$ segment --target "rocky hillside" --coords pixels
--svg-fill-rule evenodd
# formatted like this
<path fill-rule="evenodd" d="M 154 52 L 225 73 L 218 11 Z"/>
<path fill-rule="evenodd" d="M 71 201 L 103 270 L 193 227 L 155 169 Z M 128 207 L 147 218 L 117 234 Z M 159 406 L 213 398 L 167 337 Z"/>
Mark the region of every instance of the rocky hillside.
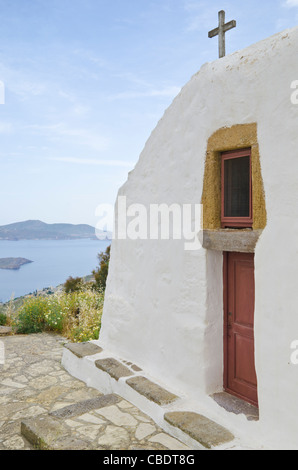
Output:
<path fill-rule="evenodd" d="M 41 221 L 33 220 L 2 226 L 0 226 L 0 240 L 38 240 L 42 239 L 53 240 L 88 239 L 96 238 L 95 228 L 89 225 L 55 224 L 47 224 Z M 111 235 L 109 232 L 102 232 L 102 239 L 110 239 Z"/>

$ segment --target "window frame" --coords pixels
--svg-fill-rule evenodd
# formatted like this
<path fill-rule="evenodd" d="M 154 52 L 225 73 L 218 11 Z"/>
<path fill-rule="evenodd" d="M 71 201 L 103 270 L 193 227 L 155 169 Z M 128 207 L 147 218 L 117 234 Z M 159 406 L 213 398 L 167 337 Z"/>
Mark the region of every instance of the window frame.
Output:
<path fill-rule="evenodd" d="M 222 228 L 252 228 L 253 222 L 253 216 L 252 193 L 252 169 L 251 152 L 251 148 L 244 149 L 231 151 L 221 153 L 221 222 Z M 225 161 L 243 157 L 249 157 L 249 178 L 250 182 L 249 197 L 249 217 L 225 217 L 224 213 L 225 203 L 225 178 L 224 167 Z"/>

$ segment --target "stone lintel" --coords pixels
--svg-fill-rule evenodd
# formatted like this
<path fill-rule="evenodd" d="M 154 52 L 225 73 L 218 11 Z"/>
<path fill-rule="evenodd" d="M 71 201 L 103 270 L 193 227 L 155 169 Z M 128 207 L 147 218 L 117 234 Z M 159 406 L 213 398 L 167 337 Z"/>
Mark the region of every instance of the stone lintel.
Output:
<path fill-rule="evenodd" d="M 234 440 L 234 436 L 231 433 L 221 426 L 201 415 L 191 412 L 171 412 L 165 414 L 164 418 L 168 423 L 184 432 L 201 444 L 204 448 L 210 449 L 225 444 Z"/>
<path fill-rule="evenodd" d="M 169 404 L 178 399 L 178 397 L 154 383 L 143 377 L 138 376 L 130 379 L 125 382 L 136 391 L 151 401 L 156 403 L 161 406 Z"/>
<path fill-rule="evenodd" d="M 107 359 L 103 359 L 95 361 L 95 364 L 97 368 L 103 370 L 103 371 L 108 373 L 111 377 L 118 381 L 120 378 L 124 377 L 128 377 L 134 375 L 134 373 L 120 362 L 113 358 L 105 358 Z"/>
<path fill-rule="evenodd" d="M 67 406 L 63 408 L 50 413 L 49 414 L 50 416 L 61 419 L 68 419 L 88 413 L 91 411 L 109 406 L 115 405 L 121 401 L 120 397 L 114 394 L 110 394 L 108 395 L 104 395 L 91 399 L 79 402 L 75 404 Z"/>
<path fill-rule="evenodd" d="M 199 237 L 203 237 L 203 248 L 211 250 L 226 252 L 231 252 L 254 253 L 257 243 L 262 232 L 262 230 L 240 229 L 220 229 L 216 230 L 204 230 Z"/>
<path fill-rule="evenodd" d="M 85 343 L 70 343 L 65 345 L 64 347 L 70 351 L 79 358 L 83 358 L 89 356 L 101 353 L 103 349 L 93 343 L 87 342 Z"/>

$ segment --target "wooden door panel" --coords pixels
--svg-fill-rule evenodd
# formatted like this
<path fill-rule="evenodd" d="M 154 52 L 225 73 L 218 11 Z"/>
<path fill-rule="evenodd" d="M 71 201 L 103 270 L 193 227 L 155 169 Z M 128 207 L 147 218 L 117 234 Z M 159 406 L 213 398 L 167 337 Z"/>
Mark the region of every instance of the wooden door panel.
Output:
<path fill-rule="evenodd" d="M 235 314 L 234 322 L 238 325 L 246 325 L 253 329 L 254 323 L 254 267 L 250 260 L 239 260 L 237 261 L 233 260 L 234 262 L 235 289 L 233 295 L 236 297 L 231 301 L 235 303 L 234 308 L 234 316 Z"/>
<path fill-rule="evenodd" d="M 225 389 L 229 392 L 254 404 L 257 405 L 257 378 L 255 369 L 254 330 L 254 312 L 255 294 L 254 271 L 254 254 L 229 253 L 225 255 L 225 347 Z"/>
<path fill-rule="evenodd" d="M 257 386 L 257 380 L 255 371 L 254 362 L 250 359 L 254 357 L 254 340 L 251 338 L 235 334 L 234 340 L 235 342 L 235 379 L 238 383 L 242 383 Z"/>

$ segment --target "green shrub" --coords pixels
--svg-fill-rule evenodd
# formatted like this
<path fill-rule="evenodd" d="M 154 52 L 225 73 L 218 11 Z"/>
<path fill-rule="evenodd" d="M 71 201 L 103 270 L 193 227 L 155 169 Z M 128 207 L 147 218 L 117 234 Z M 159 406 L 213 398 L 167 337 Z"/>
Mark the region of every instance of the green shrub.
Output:
<path fill-rule="evenodd" d="M 69 277 L 65 283 L 63 287 L 64 287 L 64 291 L 67 293 L 77 292 L 82 290 L 83 286 L 83 282 L 82 278 L 78 277 L 77 278 Z"/>
<path fill-rule="evenodd" d="M 64 325 L 63 334 L 69 338 L 72 342 L 83 342 L 98 339 L 101 326 L 101 322 L 104 298 L 103 294 L 89 289 L 79 293 L 77 292 L 63 297 L 63 310 L 65 314 L 64 319 Z"/>
<path fill-rule="evenodd" d="M 62 332 L 64 325 L 64 313 L 60 304 L 59 298 L 55 295 L 51 295 L 47 297 L 47 309 L 44 315 L 45 324 L 43 329 L 56 332 Z"/>
<path fill-rule="evenodd" d="M 87 288 L 80 292 L 74 292 L 67 294 L 64 292 L 51 295 L 34 296 L 26 299 L 14 317 L 13 325 L 17 333 L 26 334 L 39 333 L 45 331 L 51 331 L 61 333 L 74 342 L 83 342 L 91 340 L 98 339 L 100 328 L 104 298 L 103 294 Z"/>
<path fill-rule="evenodd" d="M 7 316 L 5 314 L 1 313 L 0 314 L 0 326 L 5 326 L 7 323 Z"/>
<path fill-rule="evenodd" d="M 98 258 L 100 263 L 100 267 L 96 269 L 98 270 L 93 271 L 94 281 L 95 279 L 94 288 L 94 289 L 100 292 L 105 290 L 109 267 L 111 246 L 108 246 L 105 252 L 99 253 Z"/>
<path fill-rule="evenodd" d="M 47 306 L 48 306 L 46 297 L 38 296 L 40 297 L 33 297 L 28 299 L 24 302 L 17 315 L 13 325 L 15 328 L 17 333 L 24 334 L 38 333 L 43 331 L 45 328 L 45 314 L 47 311 Z"/>

